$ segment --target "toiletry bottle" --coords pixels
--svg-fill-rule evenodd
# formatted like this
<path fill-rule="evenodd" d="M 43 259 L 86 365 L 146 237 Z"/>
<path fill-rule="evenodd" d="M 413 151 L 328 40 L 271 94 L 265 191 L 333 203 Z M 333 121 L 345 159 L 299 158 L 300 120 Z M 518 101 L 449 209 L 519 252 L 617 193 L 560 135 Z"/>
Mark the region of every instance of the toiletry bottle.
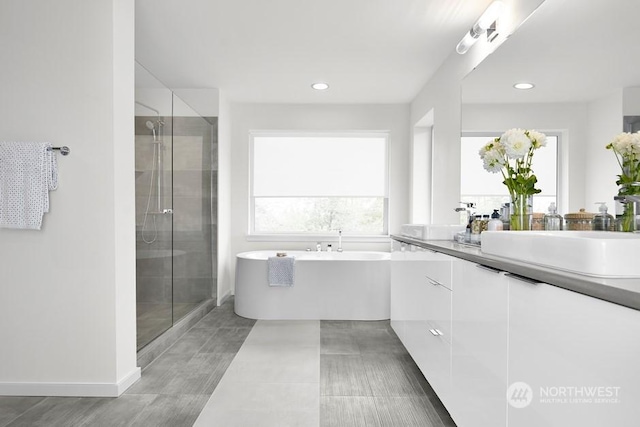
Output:
<path fill-rule="evenodd" d="M 481 232 L 482 224 L 481 226 L 482 220 L 482 215 L 475 215 L 473 220 L 471 224 L 471 233 L 474 234 L 480 234 Z"/>
<path fill-rule="evenodd" d="M 333 245 L 329 244 L 328 243 L 326 251 L 328 252 L 332 252 L 332 246 Z"/>
<path fill-rule="evenodd" d="M 473 218 L 470 214 L 469 217 L 469 218 L 465 231 L 465 242 L 468 243 L 471 241 L 471 235 Z"/>
<path fill-rule="evenodd" d="M 481 232 L 489 230 L 488 229 L 488 224 L 490 221 L 490 215 L 487 214 L 482 216 L 481 228 Z"/>
<path fill-rule="evenodd" d="M 482 230 L 482 215 L 475 215 L 473 220 L 471 224 L 471 230 L 470 243 L 480 244 L 480 234 Z"/>
<path fill-rule="evenodd" d="M 556 205 L 552 201 L 548 209 L 548 213 L 544 217 L 544 230 L 562 230 L 563 217 L 557 213 Z"/>
<path fill-rule="evenodd" d="M 506 203 L 502 205 L 500 212 L 501 212 L 500 217 L 503 223 L 503 230 L 510 230 L 510 203 Z"/>
<path fill-rule="evenodd" d="M 598 202 L 595 204 L 600 204 L 599 213 L 594 216 L 593 223 L 593 230 L 606 231 L 613 231 L 615 222 L 613 216 L 608 213 L 608 208 L 605 202 Z"/>
<path fill-rule="evenodd" d="M 500 218 L 500 215 L 497 209 L 495 210 L 494 210 L 491 216 L 491 219 L 488 224 L 488 231 L 502 231 L 503 229 L 503 222 Z"/>

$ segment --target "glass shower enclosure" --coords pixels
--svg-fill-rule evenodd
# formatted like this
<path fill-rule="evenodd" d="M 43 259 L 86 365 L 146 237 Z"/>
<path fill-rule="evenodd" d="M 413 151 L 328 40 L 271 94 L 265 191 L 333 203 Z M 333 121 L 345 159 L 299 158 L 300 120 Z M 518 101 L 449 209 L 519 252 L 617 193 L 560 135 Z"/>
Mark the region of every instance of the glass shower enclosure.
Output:
<path fill-rule="evenodd" d="M 201 116 L 140 65 L 136 63 L 135 169 L 136 180 L 136 206 L 137 346 L 139 350 L 152 341 L 201 304 L 216 297 L 216 270 L 215 253 L 217 234 L 215 217 L 217 212 L 217 118 Z"/>

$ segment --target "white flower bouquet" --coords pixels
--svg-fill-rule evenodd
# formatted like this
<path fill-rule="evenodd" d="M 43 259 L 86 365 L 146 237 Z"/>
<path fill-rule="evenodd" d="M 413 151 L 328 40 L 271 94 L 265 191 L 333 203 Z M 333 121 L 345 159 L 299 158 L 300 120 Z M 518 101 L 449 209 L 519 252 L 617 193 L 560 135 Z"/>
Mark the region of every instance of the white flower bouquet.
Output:
<path fill-rule="evenodd" d="M 617 160 L 621 168 L 621 173 L 616 184 L 622 186 L 627 186 L 630 184 L 640 182 L 640 132 L 636 133 L 630 133 L 624 132 L 615 136 L 614 138 L 606 147 L 614 152 Z"/>
<path fill-rule="evenodd" d="M 493 173 L 503 172 L 504 184 L 508 187 L 510 194 L 520 194 L 531 195 L 539 193 L 541 190 L 535 188 L 537 180 L 531 167 L 534 151 L 546 145 L 546 135 L 540 132 L 515 128 L 508 130 L 501 136 L 490 141 L 482 147 L 479 153 L 486 170 Z"/>
<path fill-rule="evenodd" d="M 542 192 L 535 187 L 537 179 L 532 169 L 532 162 L 535 151 L 540 148 L 546 146 L 546 135 L 538 131 L 515 128 L 507 131 L 502 135 L 488 142 L 479 152 L 484 168 L 491 173 L 502 173 L 504 179 L 503 183 L 507 186 L 512 202 L 512 212 L 516 215 L 525 215 L 527 211 L 526 199 L 533 195 Z M 512 229 L 527 229 L 526 225 L 520 224 L 514 224 L 514 218 L 512 214 Z"/>
<path fill-rule="evenodd" d="M 620 166 L 621 172 L 616 183 L 619 187 L 618 196 L 640 195 L 640 132 L 634 133 L 623 132 L 615 136 L 613 140 L 605 147 L 613 151 Z M 634 207 L 629 203 L 625 203 L 624 209 L 620 223 L 620 231 L 636 231 L 637 228 Z"/>

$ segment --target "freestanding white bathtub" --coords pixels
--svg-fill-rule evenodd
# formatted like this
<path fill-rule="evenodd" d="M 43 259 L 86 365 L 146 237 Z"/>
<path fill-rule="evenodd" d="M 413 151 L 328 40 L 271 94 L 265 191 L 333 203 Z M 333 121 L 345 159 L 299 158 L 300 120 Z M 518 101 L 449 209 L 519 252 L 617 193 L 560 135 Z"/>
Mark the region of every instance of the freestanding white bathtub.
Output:
<path fill-rule="evenodd" d="M 256 251 L 237 254 L 235 290 L 235 313 L 241 316 L 254 319 L 303 319 L 326 320 L 381 320 L 390 318 L 390 253 L 380 252 L 326 252 L 280 251 L 295 257 L 295 281 L 293 287 L 271 287 L 268 283 L 267 258 L 275 255 L 277 251 Z"/>

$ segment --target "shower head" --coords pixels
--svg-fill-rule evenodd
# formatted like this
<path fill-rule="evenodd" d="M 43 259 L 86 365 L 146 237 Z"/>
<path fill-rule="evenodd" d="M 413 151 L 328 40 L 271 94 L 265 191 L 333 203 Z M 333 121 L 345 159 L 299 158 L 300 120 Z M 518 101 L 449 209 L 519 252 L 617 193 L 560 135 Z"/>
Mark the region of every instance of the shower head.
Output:
<path fill-rule="evenodd" d="M 152 131 L 153 136 L 153 140 L 156 141 L 156 133 L 155 124 L 151 121 L 146 121 L 146 123 L 145 124 L 148 129 Z"/>

